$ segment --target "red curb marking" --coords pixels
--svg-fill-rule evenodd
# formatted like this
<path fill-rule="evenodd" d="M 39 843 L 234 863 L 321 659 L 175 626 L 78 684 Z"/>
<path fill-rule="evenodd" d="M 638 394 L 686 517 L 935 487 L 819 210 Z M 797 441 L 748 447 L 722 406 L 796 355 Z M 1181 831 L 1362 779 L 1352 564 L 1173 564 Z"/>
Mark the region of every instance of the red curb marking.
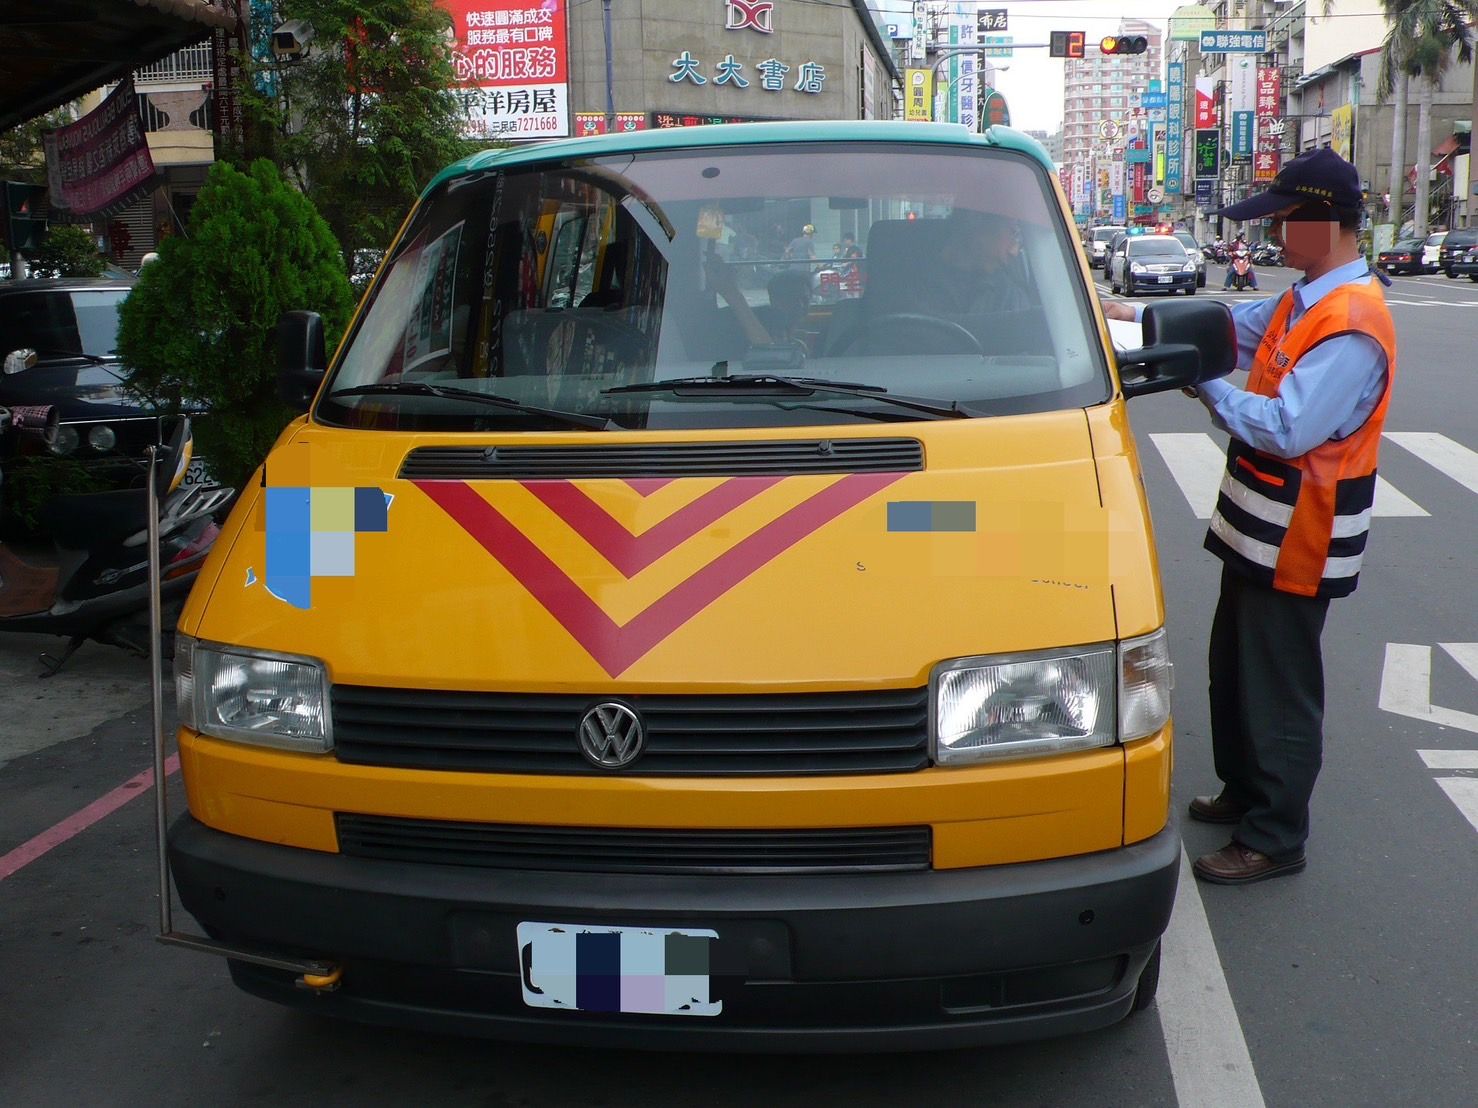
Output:
<path fill-rule="evenodd" d="M 8 878 L 53 849 L 69 840 L 152 788 L 154 781 L 154 770 L 150 768 L 136 775 L 80 810 L 0 857 L 0 881 Z M 166 777 L 174 775 L 179 770 L 179 755 L 170 755 L 165 764 Z"/>

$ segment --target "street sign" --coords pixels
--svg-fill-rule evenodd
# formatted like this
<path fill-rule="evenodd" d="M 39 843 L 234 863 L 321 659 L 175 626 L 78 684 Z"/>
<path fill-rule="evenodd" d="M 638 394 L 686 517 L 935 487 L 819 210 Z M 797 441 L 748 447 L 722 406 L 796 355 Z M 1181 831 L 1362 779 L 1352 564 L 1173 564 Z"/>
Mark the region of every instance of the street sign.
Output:
<path fill-rule="evenodd" d="M 1002 32 L 1008 30 L 1008 9 L 1001 8 L 999 9 L 977 9 L 976 16 L 977 35 L 982 36 L 992 32 Z"/>
<path fill-rule="evenodd" d="M 1147 193 L 1147 199 L 1152 204 L 1160 204 L 1164 199 L 1164 192 L 1158 187 L 1151 187 Z"/>
<path fill-rule="evenodd" d="M 1268 52 L 1267 43 L 1267 32 L 1263 30 L 1237 31 L 1206 30 L 1200 34 L 1200 50 L 1202 54 L 1264 54 Z"/>

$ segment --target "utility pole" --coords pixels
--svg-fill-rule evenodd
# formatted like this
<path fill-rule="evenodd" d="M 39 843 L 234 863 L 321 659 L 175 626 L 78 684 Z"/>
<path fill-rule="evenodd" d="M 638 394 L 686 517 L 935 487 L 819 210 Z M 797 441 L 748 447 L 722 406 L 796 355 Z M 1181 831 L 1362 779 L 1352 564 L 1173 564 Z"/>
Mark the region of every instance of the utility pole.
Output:
<path fill-rule="evenodd" d="M 616 126 L 614 95 L 611 8 L 612 0 L 602 0 L 603 8 L 603 23 L 605 54 L 605 82 L 606 102 L 605 123 L 606 133 L 614 133 Z"/>

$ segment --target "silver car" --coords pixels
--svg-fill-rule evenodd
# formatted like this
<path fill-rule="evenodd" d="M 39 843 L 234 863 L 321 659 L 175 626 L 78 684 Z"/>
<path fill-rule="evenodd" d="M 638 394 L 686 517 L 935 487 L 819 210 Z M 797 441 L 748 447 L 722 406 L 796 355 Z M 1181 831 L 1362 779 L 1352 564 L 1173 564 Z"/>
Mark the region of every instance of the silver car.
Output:
<path fill-rule="evenodd" d="M 1190 232 L 1173 232 L 1173 237 L 1181 242 L 1190 258 L 1196 265 L 1196 288 L 1205 288 L 1207 276 L 1206 258 L 1200 246 Z"/>
<path fill-rule="evenodd" d="M 1106 225 L 1092 228 L 1087 234 L 1085 241 L 1088 250 L 1089 268 L 1104 268 L 1108 252 L 1113 238 L 1127 229 L 1122 225 Z"/>

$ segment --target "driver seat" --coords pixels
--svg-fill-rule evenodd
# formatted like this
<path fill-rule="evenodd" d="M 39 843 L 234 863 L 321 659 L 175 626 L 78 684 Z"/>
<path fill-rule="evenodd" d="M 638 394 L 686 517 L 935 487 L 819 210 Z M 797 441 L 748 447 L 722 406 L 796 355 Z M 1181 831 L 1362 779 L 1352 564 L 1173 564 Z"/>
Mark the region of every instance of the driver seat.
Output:
<path fill-rule="evenodd" d="M 868 232 L 864 259 L 865 289 L 861 299 L 839 301 L 832 312 L 824 353 L 829 354 L 845 348 L 846 339 L 855 331 L 884 316 L 929 309 L 921 302 L 921 291 L 926 285 L 925 277 L 937 263 L 948 237 L 947 221 L 936 218 L 911 220 L 881 220 L 872 224 Z"/>

